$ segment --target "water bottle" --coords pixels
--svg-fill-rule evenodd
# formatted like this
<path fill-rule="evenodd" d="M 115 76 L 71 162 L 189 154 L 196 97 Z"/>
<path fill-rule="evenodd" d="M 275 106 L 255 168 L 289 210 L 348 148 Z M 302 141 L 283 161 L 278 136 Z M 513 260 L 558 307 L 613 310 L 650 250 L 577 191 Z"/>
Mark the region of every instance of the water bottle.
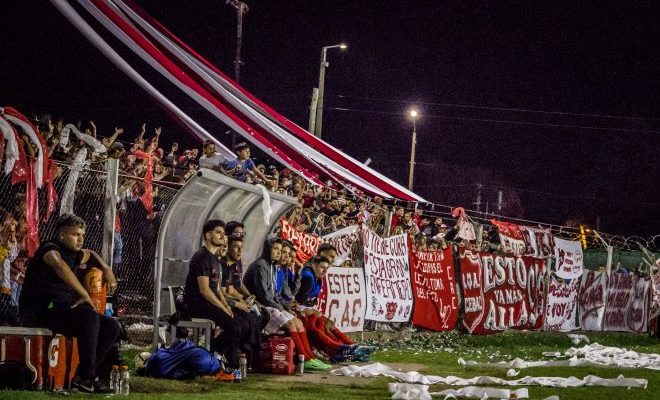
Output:
<path fill-rule="evenodd" d="M 129 375 L 128 366 L 124 365 L 122 367 L 121 365 L 120 380 L 120 387 L 119 394 L 122 395 L 129 395 L 130 389 L 129 379 L 130 379 Z"/>
<path fill-rule="evenodd" d="M 240 354 L 239 363 L 239 369 L 241 376 L 242 379 L 245 379 L 247 376 L 247 360 L 245 352 Z"/>
<path fill-rule="evenodd" d="M 112 303 L 106 303 L 105 315 L 111 317 L 112 317 L 113 313 L 113 307 Z"/>
<path fill-rule="evenodd" d="M 296 374 L 299 375 L 303 375 L 304 371 L 305 358 L 304 354 L 299 354 L 298 357 L 298 363 L 296 369 Z"/>
<path fill-rule="evenodd" d="M 109 384 L 113 394 L 119 394 L 120 386 L 120 377 L 119 366 L 117 365 L 113 365 L 112 368 L 110 376 L 110 380 Z"/>

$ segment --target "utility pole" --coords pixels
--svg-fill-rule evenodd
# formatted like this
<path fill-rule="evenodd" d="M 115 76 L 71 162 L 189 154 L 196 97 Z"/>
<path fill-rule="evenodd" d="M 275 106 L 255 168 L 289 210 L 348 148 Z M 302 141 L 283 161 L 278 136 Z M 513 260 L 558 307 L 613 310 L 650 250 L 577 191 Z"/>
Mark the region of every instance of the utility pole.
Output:
<path fill-rule="evenodd" d="M 416 141 L 417 143 L 416 136 L 416 118 L 418 114 L 416 110 L 411 110 L 409 115 L 411 116 L 413 124 L 412 140 L 411 145 L 411 153 L 409 173 L 408 189 L 411 191 L 413 190 L 414 172 L 415 159 Z"/>
<path fill-rule="evenodd" d="M 242 35 L 243 27 L 243 17 L 249 10 L 249 8 L 245 2 L 238 0 L 226 0 L 226 4 L 230 5 L 236 9 L 237 15 L 237 23 L 236 44 L 234 66 L 234 79 L 236 83 L 240 83 L 240 68 L 243 63 L 241 60 Z M 232 131 L 232 151 L 238 140 L 238 134 L 234 131 Z"/>
<path fill-rule="evenodd" d="M 327 50 L 329 49 L 338 48 L 342 50 L 347 49 L 347 45 L 343 43 L 330 46 L 326 46 L 322 47 L 319 71 L 319 79 L 318 90 L 313 92 L 312 102 L 312 106 L 315 110 L 314 115 L 314 123 L 312 126 L 312 114 L 313 112 L 310 108 L 310 133 L 311 133 L 320 138 L 322 134 L 322 117 L 324 101 L 324 91 L 325 69 L 330 65 L 327 61 Z M 315 93 L 317 97 L 314 97 Z"/>
<path fill-rule="evenodd" d="M 311 103 L 310 107 L 309 120 L 309 127 L 308 132 L 315 134 L 315 125 L 317 106 L 319 92 L 319 88 L 313 88 Z"/>
<path fill-rule="evenodd" d="M 237 15 L 237 23 L 236 44 L 234 66 L 234 79 L 238 84 L 240 80 L 240 68 L 243 63 L 241 60 L 242 34 L 243 28 L 243 17 L 249 10 L 249 8 L 245 2 L 238 0 L 227 0 L 226 4 L 230 5 L 236 9 Z"/>

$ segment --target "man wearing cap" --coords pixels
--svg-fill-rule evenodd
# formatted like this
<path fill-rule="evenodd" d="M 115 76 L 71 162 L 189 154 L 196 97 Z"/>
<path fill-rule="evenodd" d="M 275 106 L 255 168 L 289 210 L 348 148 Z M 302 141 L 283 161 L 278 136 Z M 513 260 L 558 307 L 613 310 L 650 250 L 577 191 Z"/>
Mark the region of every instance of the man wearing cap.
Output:
<path fill-rule="evenodd" d="M 222 173 L 226 173 L 224 166 L 225 166 L 228 160 L 224 156 L 219 153 L 215 152 L 215 144 L 211 139 L 204 141 L 203 148 L 203 155 L 199 159 L 198 164 L 200 168 L 212 169 Z"/>
<path fill-rule="evenodd" d="M 255 163 L 250 157 L 250 148 L 248 144 L 244 142 L 241 142 L 234 147 L 234 150 L 237 155 L 237 159 L 228 162 L 226 168 L 229 175 L 243 182 L 247 181 L 247 176 L 253 174 L 263 181 L 270 181 L 267 177 L 257 169 Z"/>

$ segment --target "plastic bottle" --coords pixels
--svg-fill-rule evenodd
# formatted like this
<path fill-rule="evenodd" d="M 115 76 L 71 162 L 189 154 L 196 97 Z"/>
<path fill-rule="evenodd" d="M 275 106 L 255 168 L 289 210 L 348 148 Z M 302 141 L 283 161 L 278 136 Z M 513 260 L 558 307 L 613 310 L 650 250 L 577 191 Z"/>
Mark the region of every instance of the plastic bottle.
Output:
<path fill-rule="evenodd" d="M 122 367 L 121 365 L 120 380 L 120 387 L 119 394 L 122 395 L 129 395 L 130 389 L 130 385 L 129 381 L 130 377 L 129 375 L 128 366 L 124 365 Z"/>
<path fill-rule="evenodd" d="M 303 375 L 304 371 L 305 358 L 304 354 L 299 354 L 298 357 L 298 362 L 296 370 L 296 374 L 299 375 Z"/>
<path fill-rule="evenodd" d="M 247 360 L 245 352 L 240 354 L 239 363 L 239 370 L 241 375 L 241 379 L 246 379 L 247 375 Z"/>
<path fill-rule="evenodd" d="M 113 365 L 111 371 L 109 385 L 110 383 L 110 388 L 113 392 L 113 394 L 117 394 L 119 393 L 120 385 L 120 377 L 119 366 L 117 365 Z"/>

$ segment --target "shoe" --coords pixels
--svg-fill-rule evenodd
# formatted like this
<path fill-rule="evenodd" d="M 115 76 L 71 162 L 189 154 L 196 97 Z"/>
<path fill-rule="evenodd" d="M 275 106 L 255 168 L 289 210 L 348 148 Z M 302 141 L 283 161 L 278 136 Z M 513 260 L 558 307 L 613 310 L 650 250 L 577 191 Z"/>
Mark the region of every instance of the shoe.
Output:
<path fill-rule="evenodd" d="M 88 393 L 95 393 L 94 386 L 95 382 L 91 379 L 85 379 L 80 377 L 76 375 L 72 381 L 71 385 L 72 389 L 79 392 Z"/>
<path fill-rule="evenodd" d="M 375 346 L 363 346 L 359 345 L 354 347 L 351 354 L 354 361 L 363 362 L 368 362 L 371 356 L 378 348 Z"/>
<path fill-rule="evenodd" d="M 352 359 L 353 353 L 357 345 L 342 345 L 338 351 L 331 357 L 330 362 L 333 364 L 341 362 L 346 360 L 350 358 Z"/>
<path fill-rule="evenodd" d="M 233 370 L 225 370 L 221 368 L 214 376 L 214 377 L 216 381 L 225 382 L 233 382 L 235 378 Z"/>
<path fill-rule="evenodd" d="M 105 394 L 114 393 L 114 390 L 108 385 L 101 381 L 97 378 L 94 382 L 93 384 L 94 388 L 94 393 L 100 393 Z"/>
<path fill-rule="evenodd" d="M 310 359 L 310 360 L 304 362 L 304 367 L 306 371 L 326 371 L 332 368 L 332 366 L 324 363 L 317 359 Z"/>

